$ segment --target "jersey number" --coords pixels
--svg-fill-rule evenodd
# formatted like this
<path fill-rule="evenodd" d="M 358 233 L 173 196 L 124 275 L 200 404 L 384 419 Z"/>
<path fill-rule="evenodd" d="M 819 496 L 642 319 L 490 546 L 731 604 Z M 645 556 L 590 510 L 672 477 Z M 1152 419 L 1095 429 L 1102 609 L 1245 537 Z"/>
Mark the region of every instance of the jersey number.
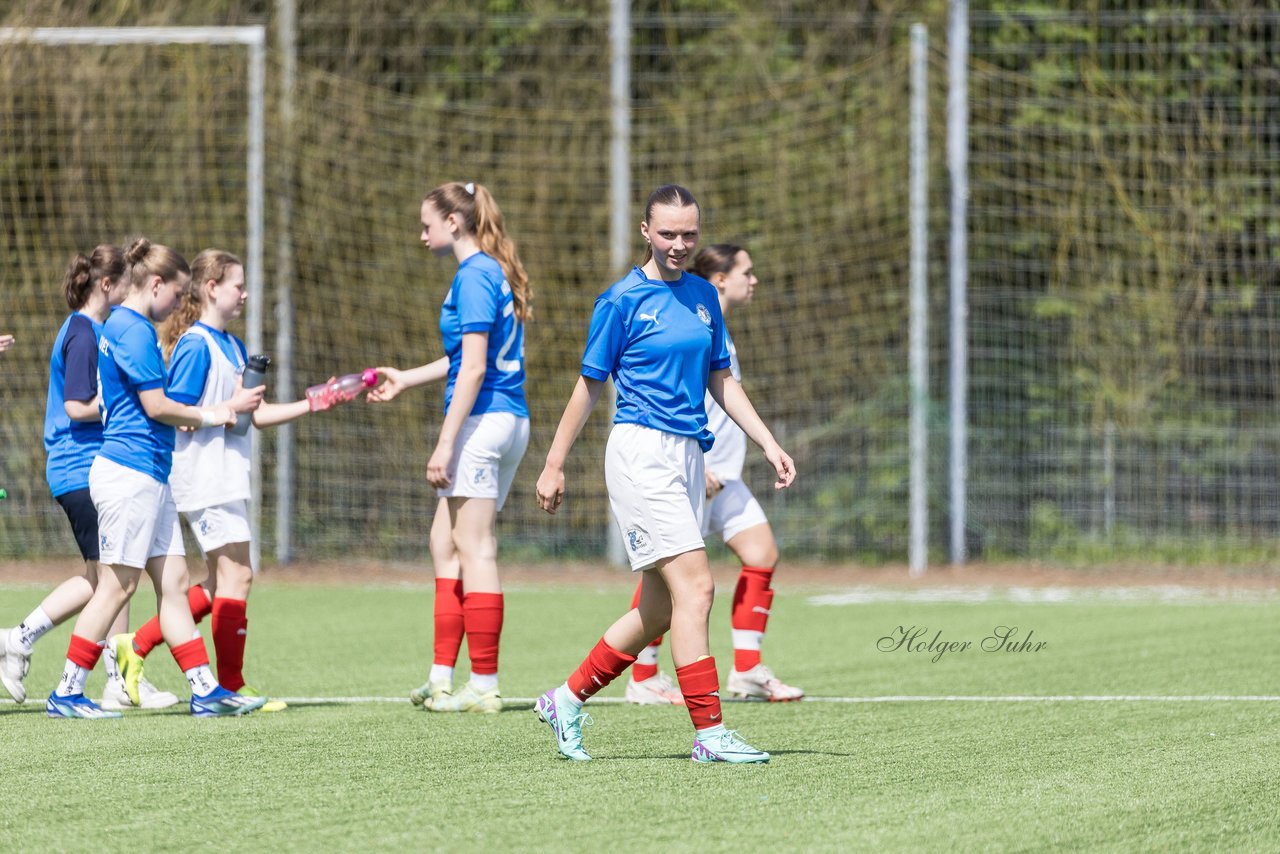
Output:
<path fill-rule="evenodd" d="M 521 324 L 518 320 L 512 325 L 511 331 L 497 355 L 495 361 L 498 371 L 512 373 L 521 371 L 521 361 L 523 357 L 523 346 L 514 359 L 508 358 L 521 328 Z M 509 317 L 514 311 L 513 303 L 507 303 L 503 310 L 503 317 Z"/>

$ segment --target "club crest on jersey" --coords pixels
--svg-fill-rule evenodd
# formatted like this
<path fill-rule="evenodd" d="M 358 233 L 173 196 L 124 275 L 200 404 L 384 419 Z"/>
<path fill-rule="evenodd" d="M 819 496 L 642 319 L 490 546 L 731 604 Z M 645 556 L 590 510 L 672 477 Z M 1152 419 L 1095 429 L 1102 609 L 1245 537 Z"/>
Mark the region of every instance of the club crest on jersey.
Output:
<path fill-rule="evenodd" d="M 699 303 L 696 307 L 696 311 L 699 318 L 707 327 L 711 327 L 712 323 L 711 314 L 704 304 Z"/>
<path fill-rule="evenodd" d="M 630 551 L 637 555 L 643 555 L 652 551 L 652 546 L 647 534 L 642 530 L 636 527 L 632 527 L 627 530 L 626 535 L 627 546 Z"/>

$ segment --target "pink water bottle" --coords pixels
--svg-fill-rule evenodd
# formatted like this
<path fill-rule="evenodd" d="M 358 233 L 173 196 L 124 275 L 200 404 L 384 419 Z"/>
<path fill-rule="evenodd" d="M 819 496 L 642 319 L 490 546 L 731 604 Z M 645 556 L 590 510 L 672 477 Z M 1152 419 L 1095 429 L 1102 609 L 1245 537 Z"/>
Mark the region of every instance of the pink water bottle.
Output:
<path fill-rule="evenodd" d="M 345 375 L 328 382 L 310 387 L 305 391 L 311 412 L 321 411 L 352 400 L 365 389 L 374 387 L 378 382 L 378 373 L 371 368 L 358 373 Z"/>

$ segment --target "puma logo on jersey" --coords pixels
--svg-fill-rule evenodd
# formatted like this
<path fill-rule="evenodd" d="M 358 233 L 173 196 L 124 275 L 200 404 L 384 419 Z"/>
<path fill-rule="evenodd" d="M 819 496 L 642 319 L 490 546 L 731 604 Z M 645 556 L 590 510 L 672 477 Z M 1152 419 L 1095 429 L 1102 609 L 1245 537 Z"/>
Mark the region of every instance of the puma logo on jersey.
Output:
<path fill-rule="evenodd" d="M 650 320 L 655 326 L 659 324 L 658 312 L 656 312 L 649 314 L 641 312 L 637 316 L 639 320 Z"/>

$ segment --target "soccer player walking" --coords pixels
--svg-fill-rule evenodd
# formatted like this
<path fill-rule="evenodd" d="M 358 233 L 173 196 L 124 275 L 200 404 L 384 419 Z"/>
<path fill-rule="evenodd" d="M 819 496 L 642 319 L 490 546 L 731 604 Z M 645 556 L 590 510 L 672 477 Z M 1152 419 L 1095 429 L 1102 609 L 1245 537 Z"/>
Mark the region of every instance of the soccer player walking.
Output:
<path fill-rule="evenodd" d="M 731 627 L 735 661 L 727 681 L 726 690 L 732 698 L 776 702 L 797 700 L 805 696 L 802 689 L 782 683 L 761 660 L 761 645 L 769 617 L 774 593 L 771 583 L 778 556 L 777 543 L 763 510 L 742 477 L 746 454 L 746 435 L 708 393 L 705 403 L 709 428 L 716 442 L 704 456 L 707 506 L 703 521 L 702 534 L 717 533 L 742 564 L 731 607 Z M 751 302 L 757 282 L 751 257 L 744 248 L 726 243 L 702 248 L 691 267 L 694 274 L 709 281 L 717 289 L 722 315 Z M 626 689 L 626 700 L 639 704 L 681 703 L 682 699 L 669 678 L 658 670 L 659 637 L 639 654 Z M 734 379 L 741 382 L 741 370 L 734 341 L 726 329 L 725 335 Z M 641 591 L 638 587 L 632 604 L 635 608 Z"/>
<path fill-rule="evenodd" d="M 716 290 L 706 281 L 686 272 L 699 238 L 700 209 L 691 192 L 669 184 L 650 194 L 640 230 L 650 248 L 645 261 L 596 299 L 580 374 L 560 422 L 536 488 L 540 507 L 554 514 L 565 495 L 564 461 L 610 376 L 617 390 L 617 412 L 606 450 L 605 472 L 611 507 L 622 532 L 632 569 L 643 573 L 638 604 L 613 623 L 565 683 L 538 698 L 534 711 L 553 730 L 559 752 L 574 761 L 592 758 L 582 747 L 583 703 L 627 669 L 650 641 L 669 630 L 678 683 L 695 729 L 692 759 L 698 762 L 766 763 L 769 758 L 723 725 L 716 663 L 709 653 L 708 618 L 715 591 L 701 533 L 706 486 L 702 453 L 714 446 L 703 398 L 708 392 L 762 449 L 777 475 L 776 489 L 788 487 L 795 478 L 794 464 L 774 438 L 731 373 L 731 361 Z"/>
<path fill-rule="evenodd" d="M 188 575 L 176 508 L 168 483 L 174 444 L 174 426 L 206 427 L 234 423 L 238 413 L 249 413 L 260 404 L 263 389 L 238 389 L 230 401 L 209 409 L 180 404 L 165 395 L 165 369 L 153 321 L 162 321 L 173 309 L 190 277 L 190 267 L 177 252 L 141 237 L 124 254 L 129 273 L 129 290 L 121 306 L 106 319 L 99 344 L 99 372 L 105 413 L 103 443 L 89 470 L 89 486 L 99 522 L 100 567 L 97 588 L 75 623 L 62 677 L 45 704 L 50 717 L 77 718 L 120 717 L 118 712 L 104 710 L 82 694 L 87 676 L 101 656 L 112 621 L 134 592 L 144 567 L 153 580 L 163 637 L 192 688 L 191 711 L 196 716 L 238 715 L 262 706 L 264 699 L 243 697 L 218 686 L 209 667 L 209 658 L 187 607 Z"/>
<path fill-rule="evenodd" d="M 66 513 L 84 563 L 84 572 L 63 581 L 14 629 L 0 629 L 0 680 L 17 703 L 26 699 L 25 678 L 35 642 L 55 626 L 81 611 L 91 598 L 98 583 L 99 540 L 97 511 L 89 493 L 89 470 L 103 438 L 98 381 L 98 343 L 102 327 L 112 308 L 124 299 L 128 285 L 124 251 L 120 247 L 102 243 L 87 257 L 77 252 L 63 278 L 63 292 L 71 312 L 59 330 L 52 348 L 43 441 L 47 452 L 46 478 L 53 496 Z M 130 703 L 114 655 L 108 654 L 105 661 L 108 677 L 102 707 L 116 709 L 134 704 L 149 709 L 165 708 L 179 702 L 173 693 L 158 691 L 139 672 L 137 701 Z M 127 603 L 113 620 L 113 630 L 125 630 L 128 624 Z"/>
<path fill-rule="evenodd" d="M 409 694 L 412 703 L 434 712 L 499 712 L 503 706 L 498 682 L 498 653 L 505 606 L 497 567 L 496 514 L 502 509 L 529 440 L 529 415 L 524 393 L 524 324 L 531 319 L 531 288 L 514 244 L 507 235 L 500 210 L 488 189 L 481 184 L 452 182 L 429 191 L 421 205 L 422 242 L 435 256 L 453 255 L 459 266 L 442 306 L 439 324 L 446 356 L 413 369 L 377 368 L 384 382 L 367 395 L 372 402 L 390 401 L 407 388 L 445 380 L 445 415 L 436 445 L 427 464 L 427 481 L 438 489 L 439 498 L 430 534 L 430 548 L 436 580 L 433 663 L 427 681 Z M 464 635 L 471 663 L 470 681 L 455 693 L 454 670 Z"/>
<path fill-rule="evenodd" d="M 185 516 L 204 555 L 208 574 L 203 583 L 192 584 L 185 594 L 195 624 L 210 615 L 219 685 L 247 697 L 263 697 L 259 689 L 247 686 L 243 673 L 247 631 L 247 601 L 255 575 L 250 560 L 252 535 L 249 521 L 251 433 L 216 425 L 177 433 L 170 484 L 177 510 Z M 233 253 L 207 248 L 193 259 L 191 276 L 177 307 L 160 328 L 161 349 L 169 356 L 167 396 L 181 403 L 205 409 L 231 401 L 248 360 L 244 342 L 228 331 L 229 324 L 241 315 L 247 296 L 243 263 Z M 134 678 L 147 654 L 162 641 L 160 622 L 155 617 L 135 633 L 118 635 L 111 639 L 130 695 L 139 687 Z M 284 403 L 263 403 L 247 417 L 259 428 L 290 422 L 313 411 L 307 399 Z M 278 711 L 287 707 L 283 701 L 269 699 L 262 711 Z"/>

